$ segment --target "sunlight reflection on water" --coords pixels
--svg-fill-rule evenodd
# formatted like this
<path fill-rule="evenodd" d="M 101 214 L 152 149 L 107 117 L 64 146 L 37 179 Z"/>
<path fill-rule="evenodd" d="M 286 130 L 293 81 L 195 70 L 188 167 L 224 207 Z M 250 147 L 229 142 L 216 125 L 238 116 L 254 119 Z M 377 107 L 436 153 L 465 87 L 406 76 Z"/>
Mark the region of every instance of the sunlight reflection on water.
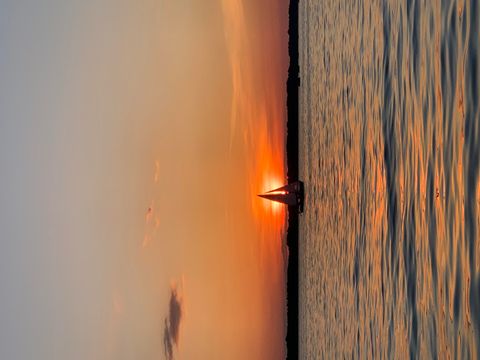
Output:
<path fill-rule="evenodd" d="M 479 31 L 479 5 L 477 0 L 442 2 L 399 1 L 387 0 L 358 2 L 300 1 L 300 61 L 302 81 L 300 92 L 300 173 L 305 182 L 305 213 L 300 226 L 300 343 L 301 358 L 361 357 L 428 358 L 440 356 L 460 358 L 478 358 L 480 354 L 480 271 L 479 215 L 480 193 Z"/>

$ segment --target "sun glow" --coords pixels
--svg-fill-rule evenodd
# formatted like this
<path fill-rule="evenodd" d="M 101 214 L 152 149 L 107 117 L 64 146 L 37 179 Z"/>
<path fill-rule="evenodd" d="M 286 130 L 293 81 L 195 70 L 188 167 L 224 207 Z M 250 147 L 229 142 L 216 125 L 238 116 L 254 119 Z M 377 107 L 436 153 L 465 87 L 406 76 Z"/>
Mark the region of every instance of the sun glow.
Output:
<path fill-rule="evenodd" d="M 222 0 L 226 46 L 229 60 L 231 88 L 231 97 L 229 127 L 228 158 L 229 164 L 239 160 L 239 164 L 232 170 L 232 179 L 236 189 L 242 189 L 239 195 L 242 205 L 246 205 L 244 222 L 251 224 L 252 233 L 241 241 L 241 248 L 235 251 L 244 251 L 251 264 L 256 264 L 252 274 L 261 290 L 255 293 L 249 291 L 249 300 L 258 302 L 254 309 L 262 309 L 262 317 L 265 327 L 260 333 L 267 342 L 278 340 L 280 344 L 285 337 L 284 328 L 280 326 L 272 333 L 271 323 L 281 324 L 284 319 L 284 284 L 285 254 L 284 237 L 286 229 L 286 206 L 280 203 L 263 199 L 256 195 L 279 188 L 286 183 L 285 144 L 286 97 L 284 92 L 287 68 L 286 58 L 270 56 L 271 52 L 281 54 L 284 48 L 284 43 L 272 41 L 277 38 L 280 24 L 266 26 L 262 23 L 255 22 L 255 17 L 249 17 L 250 6 L 255 3 L 249 4 L 242 0 Z M 285 358 L 284 350 L 281 346 L 271 352 L 269 358 Z M 273 1 L 264 10 L 270 12 L 278 5 Z M 263 44 L 269 44 L 269 52 L 265 52 Z M 273 301 L 271 295 L 275 294 L 277 300 Z M 248 279 L 249 288 L 252 282 Z"/>
<path fill-rule="evenodd" d="M 268 213 L 279 215 L 283 214 L 285 205 L 278 202 L 265 199 L 261 198 L 257 198 L 261 201 L 263 209 Z M 264 182 L 262 186 L 262 194 L 278 188 L 284 185 L 282 181 L 278 178 L 270 177 L 266 177 Z M 272 192 L 269 194 L 285 194 L 285 191 L 279 191 L 277 192 Z"/>

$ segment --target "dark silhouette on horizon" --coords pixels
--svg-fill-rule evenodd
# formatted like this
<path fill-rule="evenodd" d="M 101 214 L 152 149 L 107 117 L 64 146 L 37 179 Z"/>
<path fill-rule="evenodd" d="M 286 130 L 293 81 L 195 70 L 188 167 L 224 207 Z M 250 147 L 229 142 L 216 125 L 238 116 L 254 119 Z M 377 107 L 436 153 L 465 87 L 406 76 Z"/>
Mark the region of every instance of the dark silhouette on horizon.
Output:
<path fill-rule="evenodd" d="M 287 94 L 287 136 L 286 143 L 287 165 L 287 174 L 288 182 L 298 181 L 299 175 L 298 159 L 299 147 L 298 111 L 300 78 L 299 70 L 298 31 L 298 16 L 299 0 L 290 0 L 289 7 L 289 30 L 288 28 L 289 41 L 288 46 L 290 61 L 286 86 Z M 298 312 L 299 307 L 298 288 L 298 246 L 299 216 L 297 211 L 288 211 L 288 217 L 287 244 L 289 251 L 287 270 L 287 331 L 286 335 L 287 359 L 298 359 L 299 353 Z"/>
<path fill-rule="evenodd" d="M 298 213 L 303 213 L 303 207 L 304 189 L 302 181 L 295 181 L 279 188 L 267 192 L 267 193 L 257 195 L 260 197 L 272 201 L 282 203 L 290 207 L 295 208 Z"/>

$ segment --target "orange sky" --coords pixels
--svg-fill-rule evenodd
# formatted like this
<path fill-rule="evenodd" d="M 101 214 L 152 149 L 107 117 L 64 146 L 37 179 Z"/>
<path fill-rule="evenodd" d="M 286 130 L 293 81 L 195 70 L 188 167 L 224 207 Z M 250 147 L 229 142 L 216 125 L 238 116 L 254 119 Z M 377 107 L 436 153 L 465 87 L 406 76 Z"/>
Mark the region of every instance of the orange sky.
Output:
<path fill-rule="evenodd" d="M 285 314 L 284 251 L 285 210 L 255 196 L 282 183 L 285 177 L 284 134 L 286 113 L 287 41 L 288 4 L 270 0 L 188 0 L 182 1 L 132 0 L 100 0 L 70 1 L 40 0 L 36 2 L 10 2 L 0 14 L 0 52 L 5 55 L 0 65 L 2 83 L 0 98 L 0 165 L 2 169 L 0 192 L 0 238 L 5 239 L 0 257 L 0 315 L 1 319 L 0 358 L 101 359 L 164 358 L 166 343 L 172 346 L 173 358 L 275 359 L 284 357 Z"/>
<path fill-rule="evenodd" d="M 214 187 L 199 198 L 201 212 L 205 206 L 210 207 L 209 215 L 201 220 L 204 233 L 192 240 L 202 242 L 204 237 L 210 237 L 206 245 L 199 244 L 193 254 L 184 254 L 182 273 L 185 277 L 187 298 L 185 305 L 188 312 L 184 325 L 183 342 L 180 351 L 188 359 L 200 349 L 213 357 L 237 359 L 252 358 L 284 358 L 285 314 L 284 256 L 282 242 L 285 226 L 285 213 L 283 208 L 258 198 L 256 194 L 281 184 L 285 177 L 284 138 L 285 116 L 285 84 L 287 72 L 287 49 L 286 34 L 287 8 L 273 4 L 224 0 L 221 10 L 225 51 L 222 56 L 226 62 L 226 74 L 221 81 L 226 81 L 226 91 L 215 100 L 209 99 L 214 107 L 218 101 L 227 105 L 227 116 L 219 116 L 215 121 L 223 130 L 214 137 L 206 133 L 202 141 L 211 142 L 198 157 L 200 189 Z M 272 24 L 266 21 L 267 9 L 279 15 Z"/>

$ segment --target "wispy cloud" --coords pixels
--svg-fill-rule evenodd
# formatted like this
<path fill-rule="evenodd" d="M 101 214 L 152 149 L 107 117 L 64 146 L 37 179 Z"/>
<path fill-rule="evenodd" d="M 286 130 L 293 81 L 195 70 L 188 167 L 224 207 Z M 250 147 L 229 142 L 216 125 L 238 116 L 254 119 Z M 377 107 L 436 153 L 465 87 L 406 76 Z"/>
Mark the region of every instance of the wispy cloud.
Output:
<path fill-rule="evenodd" d="M 286 107 L 285 88 L 287 61 L 280 59 L 272 58 L 271 54 L 280 54 L 276 44 L 282 36 L 271 27 L 250 21 L 249 7 L 254 1 L 240 0 L 221 0 L 227 53 L 230 67 L 231 91 L 231 102 L 229 156 L 241 154 L 246 162 L 242 177 L 247 179 L 245 193 L 249 200 L 253 211 L 261 226 L 265 226 L 267 219 L 272 219 L 273 213 L 278 222 L 282 221 L 283 207 L 272 202 L 268 203 L 251 195 L 283 184 L 285 180 L 285 129 Z M 264 44 L 260 52 L 259 44 Z"/>
<path fill-rule="evenodd" d="M 174 346 L 178 347 L 180 325 L 183 311 L 182 301 L 177 292 L 176 288 L 173 286 L 170 296 L 168 316 L 164 319 L 164 333 L 163 337 L 164 347 L 165 356 L 167 360 L 172 360 L 174 355 L 173 348 Z"/>
<path fill-rule="evenodd" d="M 243 1 L 241 0 L 222 0 L 222 6 L 224 21 L 224 29 L 228 55 L 230 61 L 232 88 L 232 92 L 230 126 L 230 152 L 232 148 L 233 141 L 238 124 L 236 120 L 245 116 L 244 112 L 248 110 L 251 104 L 250 98 L 251 94 L 250 81 L 251 72 L 249 58 L 250 53 Z"/>
<path fill-rule="evenodd" d="M 173 359 L 173 345 L 169 330 L 169 322 L 167 318 L 165 318 L 164 337 L 163 339 L 164 343 L 164 350 L 166 359 L 169 360 Z"/>
<path fill-rule="evenodd" d="M 156 160 L 155 163 L 155 168 L 154 179 L 154 183 L 158 183 L 160 176 L 160 164 L 159 160 Z"/>

